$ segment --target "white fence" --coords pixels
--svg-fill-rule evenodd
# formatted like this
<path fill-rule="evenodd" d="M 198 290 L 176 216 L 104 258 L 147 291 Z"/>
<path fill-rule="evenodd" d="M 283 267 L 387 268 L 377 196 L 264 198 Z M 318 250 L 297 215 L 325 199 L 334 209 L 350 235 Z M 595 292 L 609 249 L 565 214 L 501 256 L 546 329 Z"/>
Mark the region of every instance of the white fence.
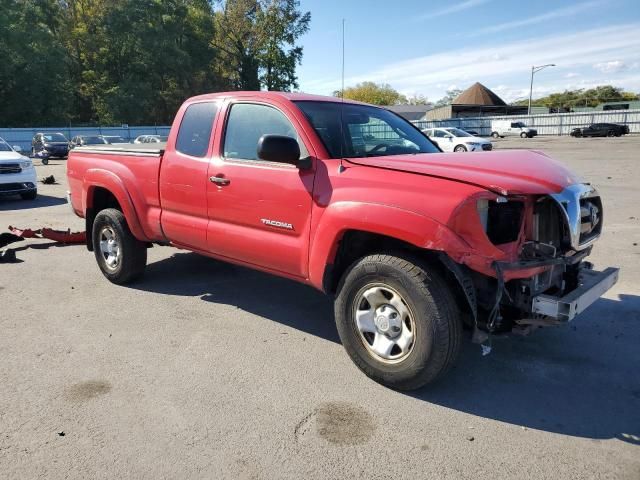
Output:
<path fill-rule="evenodd" d="M 508 120 L 512 122 L 524 122 L 527 126 L 537 129 L 539 135 L 568 135 L 574 127 L 585 127 L 595 123 L 612 123 L 628 125 L 631 133 L 640 133 L 640 110 L 612 110 L 610 111 L 599 111 L 553 114 L 494 116 L 472 117 L 453 118 L 444 120 L 422 121 L 413 121 L 420 129 L 442 127 L 456 127 L 466 130 L 472 130 L 478 132 L 482 136 L 489 136 L 491 132 L 491 120 Z"/>
<path fill-rule="evenodd" d="M 489 136 L 491 132 L 491 120 L 499 120 L 520 121 L 529 126 L 537 129 L 539 135 L 568 135 L 572 128 L 589 126 L 594 123 L 614 123 L 628 125 L 631 133 L 640 133 L 640 110 L 618 110 L 536 115 L 467 117 L 430 121 L 413 121 L 419 128 L 454 127 L 478 132 L 482 136 Z M 137 136 L 145 134 L 168 135 L 171 126 L 141 126 L 139 127 L 86 127 L 34 128 L 0 128 L 0 137 L 4 138 L 10 145 L 18 145 L 25 150 L 30 150 L 32 137 L 38 132 L 61 132 L 69 139 L 77 135 L 114 135 L 121 136 L 128 140 L 134 140 Z"/>

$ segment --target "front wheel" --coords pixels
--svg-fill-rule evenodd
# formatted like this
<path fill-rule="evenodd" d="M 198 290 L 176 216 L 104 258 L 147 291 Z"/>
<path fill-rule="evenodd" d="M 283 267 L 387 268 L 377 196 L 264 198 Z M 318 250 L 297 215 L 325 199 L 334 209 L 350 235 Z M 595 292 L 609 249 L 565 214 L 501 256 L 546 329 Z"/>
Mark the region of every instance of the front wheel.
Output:
<path fill-rule="evenodd" d="M 42 158 L 41 163 L 44 165 L 48 165 L 49 161 L 47 158 Z"/>
<path fill-rule="evenodd" d="M 462 333 L 461 318 L 452 294 L 444 280 L 435 272 L 425 266 L 420 260 L 409 257 L 379 254 L 365 257 L 354 263 L 346 273 L 340 283 L 335 304 L 335 314 L 338 331 L 343 345 L 353 361 L 367 376 L 384 385 L 399 390 L 413 390 L 432 382 L 444 374 L 453 364 L 459 351 Z"/>
<path fill-rule="evenodd" d="M 99 212 L 94 221 L 92 233 L 94 252 L 99 267 L 106 278 L 116 284 L 126 284 L 142 276 L 146 265 L 147 255 L 147 248 L 145 244 L 134 237 L 127 224 L 123 213 L 116 209 L 106 209 Z"/>
<path fill-rule="evenodd" d="M 491 133 L 492 138 L 497 139 L 500 137 L 499 133 L 497 132 L 492 132 L 492 135 Z"/>
<path fill-rule="evenodd" d="M 459 145 L 455 147 L 454 152 L 466 152 L 467 150 L 467 148 L 463 145 Z"/>

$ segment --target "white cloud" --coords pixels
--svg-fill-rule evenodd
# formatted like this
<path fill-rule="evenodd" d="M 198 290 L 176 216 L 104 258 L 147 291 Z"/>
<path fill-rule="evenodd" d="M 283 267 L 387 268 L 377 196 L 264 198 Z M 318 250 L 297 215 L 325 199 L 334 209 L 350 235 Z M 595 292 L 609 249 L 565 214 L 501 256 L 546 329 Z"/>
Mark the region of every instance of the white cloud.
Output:
<path fill-rule="evenodd" d="M 597 64 L 611 62 L 613 58 L 627 65 L 640 61 L 640 22 L 568 33 L 524 39 L 500 45 L 500 56 L 495 56 L 495 45 L 489 44 L 472 48 L 463 48 L 387 64 L 378 69 L 363 71 L 346 79 L 346 85 L 353 85 L 366 80 L 388 83 L 398 90 L 420 92 L 431 98 L 440 98 L 445 92 L 444 86 L 456 85 L 465 88 L 475 81 L 479 81 L 491 88 L 492 83 L 505 83 L 520 85 L 528 91 L 530 66 L 554 63 L 559 67 L 546 69 L 535 76 L 535 85 L 539 86 L 558 76 L 563 71 L 581 71 L 584 79 L 598 81 L 594 74 L 588 74 L 588 69 Z M 308 83 L 303 85 L 304 91 L 328 93 L 340 88 L 340 78 L 313 81 L 312 89 Z M 636 88 L 630 85 L 626 88 Z"/>
<path fill-rule="evenodd" d="M 489 26 L 479 29 L 470 36 L 473 36 L 490 33 L 494 33 L 523 27 L 532 25 L 559 18 L 573 16 L 587 9 L 602 5 L 604 2 L 601 0 L 588 1 L 590 2 L 578 3 L 571 6 L 550 11 L 542 14 L 527 18 L 522 19 Z"/>
<path fill-rule="evenodd" d="M 627 68 L 626 64 L 618 59 L 614 61 L 602 62 L 594 64 L 593 68 L 603 73 L 616 73 Z"/>
<path fill-rule="evenodd" d="M 462 2 L 448 6 L 438 10 L 421 15 L 416 19 L 420 21 L 437 17 L 443 16 L 462 11 L 487 3 L 490 0 L 467 0 Z"/>
<path fill-rule="evenodd" d="M 564 75 L 564 78 L 571 79 L 569 78 L 574 78 L 580 76 L 580 74 L 575 72 L 569 72 Z"/>

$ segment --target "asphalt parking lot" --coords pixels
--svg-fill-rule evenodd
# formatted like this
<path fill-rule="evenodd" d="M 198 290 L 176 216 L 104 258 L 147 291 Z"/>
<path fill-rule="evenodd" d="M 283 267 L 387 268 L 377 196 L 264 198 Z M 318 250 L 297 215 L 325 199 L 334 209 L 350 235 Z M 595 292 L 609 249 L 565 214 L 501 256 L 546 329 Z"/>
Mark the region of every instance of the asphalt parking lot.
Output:
<path fill-rule="evenodd" d="M 547 137 L 495 141 L 496 148 L 537 148 L 568 164 L 599 188 L 605 207 L 605 231 L 591 257 L 597 268 L 622 266 L 619 284 L 568 327 L 542 330 L 527 338 L 496 339 L 491 354 L 483 358 L 479 346 L 466 342 L 456 368 L 438 384 L 408 395 L 376 385 L 357 370 L 341 347 L 333 321 L 331 300 L 305 286 L 168 247 L 151 248 L 146 278 L 131 286 L 121 288 L 106 281 L 84 246 L 60 246 L 44 240 L 14 244 L 20 262 L 0 266 L 0 478 L 367 478 L 461 478 L 640 479 L 640 135 L 621 138 L 583 139 Z M 59 185 L 40 185 L 36 202 L 0 198 L 0 232 L 8 226 L 83 229 L 83 221 L 74 217 L 65 202 L 65 161 L 52 160 L 48 166 L 37 165 L 38 177 L 54 174 Z"/>

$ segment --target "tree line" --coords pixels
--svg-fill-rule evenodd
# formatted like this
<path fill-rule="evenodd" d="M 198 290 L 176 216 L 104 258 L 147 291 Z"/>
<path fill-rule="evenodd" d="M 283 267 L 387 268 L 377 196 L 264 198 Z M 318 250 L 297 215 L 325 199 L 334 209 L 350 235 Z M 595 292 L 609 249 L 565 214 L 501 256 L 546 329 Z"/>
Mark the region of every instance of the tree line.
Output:
<path fill-rule="evenodd" d="M 616 87 L 609 85 L 604 85 L 588 89 L 565 90 L 564 92 L 553 93 L 547 96 L 532 100 L 532 104 L 538 106 L 544 106 L 557 111 L 570 111 L 577 107 L 595 107 L 600 104 L 606 102 L 629 101 L 640 100 L 640 96 L 634 93 L 625 91 L 621 88 Z M 529 100 L 522 100 L 515 103 L 519 105 L 526 105 Z"/>
<path fill-rule="evenodd" d="M 13 127 L 39 125 L 88 124 L 169 124 L 184 98 L 203 93 L 230 90 L 290 90 L 298 87 L 296 69 L 304 53 L 296 41 L 309 29 L 310 13 L 300 11 L 299 0 L 0 0 L 0 86 L 1 124 Z"/>
<path fill-rule="evenodd" d="M 545 106 L 556 110 L 570 111 L 576 107 L 594 107 L 602 103 L 607 102 L 640 100 L 640 96 L 611 85 L 604 85 L 589 89 L 567 90 L 563 92 L 554 93 L 542 98 L 534 99 L 532 103 L 537 106 Z M 448 90 L 445 96 L 432 103 L 426 97 L 421 95 L 405 96 L 387 84 L 381 84 L 365 81 L 354 86 L 344 88 L 344 98 L 360 101 L 377 105 L 431 105 L 435 108 L 448 105 L 464 90 L 456 89 Z M 514 103 L 518 105 L 526 105 L 529 101 L 525 99 Z M 339 90 L 332 94 L 337 97 L 341 97 L 343 93 Z"/>

